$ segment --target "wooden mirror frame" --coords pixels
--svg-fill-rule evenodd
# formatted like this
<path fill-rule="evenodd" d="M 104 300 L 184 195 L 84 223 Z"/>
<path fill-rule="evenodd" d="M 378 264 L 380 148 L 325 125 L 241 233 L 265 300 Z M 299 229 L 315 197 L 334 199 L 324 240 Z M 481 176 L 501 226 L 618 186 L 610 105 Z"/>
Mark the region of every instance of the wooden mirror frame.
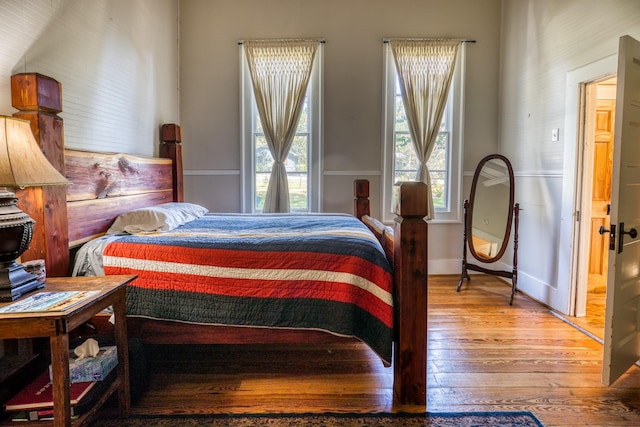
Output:
<path fill-rule="evenodd" d="M 497 253 L 492 257 L 488 257 L 484 256 L 476 250 L 472 237 L 473 233 L 473 217 L 477 187 L 483 167 L 492 160 L 499 160 L 503 161 L 508 172 L 509 180 L 509 197 L 508 206 L 514 206 L 514 173 L 510 162 L 505 156 L 498 154 L 493 154 L 485 157 L 480 161 L 475 171 L 472 183 L 469 200 L 464 202 L 466 203 L 465 212 L 468 218 L 465 218 L 465 232 L 468 237 L 467 243 L 470 252 L 474 258 L 483 263 L 493 263 L 501 259 L 508 246 L 513 220 L 513 209 L 509 208 L 508 212 L 501 246 Z"/>
<path fill-rule="evenodd" d="M 491 154 L 481 160 L 475 170 L 469 199 L 464 201 L 464 226 L 462 272 L 457 288 L 458 293 L 461 289 L 464 279 L 470 280 L 469 270 L 477 271 L 501 277 L 510 278 L 512 282 L 512 290 L 509 303 L 511 306 L 517 289 L 517 263 L 519 208 L 519 203 L 514 204 L 515 190 L 515 185 L 513 169 L 511 163 L 505 156 L 498 154 Z M 509 176 L 509 207 L 503 240 L 499 250 L 494 257 L 487 257 L 478 253 L 471 238 L 472 232 L 473 211 L 479 177 L 484 166 L 492 160 L 500 160 L 504 162 Z M 497 262 L 503 257 L 508 245 L 513 225 L 513 271 L 493 270 L 483 266 L 467 263 L 467 250 L 477 261 L 487 264 Z"/>

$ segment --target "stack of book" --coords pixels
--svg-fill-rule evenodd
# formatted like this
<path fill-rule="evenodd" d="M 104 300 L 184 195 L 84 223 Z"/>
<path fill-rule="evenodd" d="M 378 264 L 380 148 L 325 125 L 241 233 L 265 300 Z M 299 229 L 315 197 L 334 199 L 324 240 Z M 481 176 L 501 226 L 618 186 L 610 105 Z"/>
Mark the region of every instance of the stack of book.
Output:
<path fill-rule="evenodd" d="M 11 419 L 15 421 L 28 421 L 49 420 L 53 419 L 53 384 L 50 382 L 49 373 L 45 371 L 8 401 L 5 405 L 5 412 L 13 413 Z M 76 417 L 81 414 L 89 410 L 103 389 L 101 385 L 104 381 L 93 381 L 91 382 L 78 382 L 70 384 L 70 402 L 72 417 Z"/>

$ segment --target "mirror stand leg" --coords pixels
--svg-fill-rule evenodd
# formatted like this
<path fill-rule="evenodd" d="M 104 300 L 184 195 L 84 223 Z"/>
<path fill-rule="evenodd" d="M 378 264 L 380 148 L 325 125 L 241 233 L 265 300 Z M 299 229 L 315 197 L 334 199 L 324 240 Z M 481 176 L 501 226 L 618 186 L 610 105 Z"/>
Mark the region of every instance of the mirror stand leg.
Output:
<path fill-rule="evenodd" d="M 517 289 L 518 262 L 518 256 L 517 258 L 519 239 L 518 233 L 519 223 L 519 214 L 520 208 L 519 203 L 516 203 L 513 208 L 514 228 L 513 253 L 514 251 L 513 258 L 512 285 L 512 290 L 510 300 L 510 305 L 512 305 Z"/>
<path fill-rule="evenodd" d="M 466 267 L 466 263 L 463 262 L 462 271 L 456 291 L 458 292 L 460 291 L 464 280 L 470 281 L 471 280 Z"/>
<path fill-rule="evenodd" d="M 464 219 L 463 236 L 462 267 L 460 279 L 456 289 L 458 293 L 461 289 L 464 279 L 471 280 L 467 270 L 467 248 L 468 238 L 467 233 L 468 217 L 468 213 L 469 201 L 465 199 L 464 204 Z"/>
<path fill-rule="evenodd" d="M 465 278 L 468 280 L 469 280 L 469 276 L 463 273 L 460 278 L 459 282 L 457 286 L 457 292 L 460 292 L 463 282 Z"/>

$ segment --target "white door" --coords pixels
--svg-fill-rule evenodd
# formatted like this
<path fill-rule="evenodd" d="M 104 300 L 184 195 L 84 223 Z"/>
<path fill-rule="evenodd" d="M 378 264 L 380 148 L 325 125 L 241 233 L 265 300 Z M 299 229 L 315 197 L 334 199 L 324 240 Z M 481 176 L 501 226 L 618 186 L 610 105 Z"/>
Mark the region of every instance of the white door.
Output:
<path fill-rule="evenodd" d="M 614 142 L 610 227 L 613 242 L 609 251 L 603 368 L 603 383 L 610 385 L 640 358 L 640 238 L 637 234 L 640 229 L 640 42 L 628 36 L 620 37 L 618 60 L 618 78 Z"/>

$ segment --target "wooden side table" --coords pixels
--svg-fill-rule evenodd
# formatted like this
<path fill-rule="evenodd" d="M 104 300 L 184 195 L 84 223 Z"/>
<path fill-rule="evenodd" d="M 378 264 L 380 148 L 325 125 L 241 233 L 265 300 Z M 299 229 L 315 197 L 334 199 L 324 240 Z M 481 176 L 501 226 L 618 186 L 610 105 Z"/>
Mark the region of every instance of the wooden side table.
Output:
<path fill-rule="evenodd" d="M 118 390 L 118 402 L 121 415 L 126 416 L 130 409 L 130 396 L 128 346 L 125 316 L 126 316 L 125 297 L 126 285 L 135 279 L 135 275 L 59 278 L 48 278 L 44 288 L 32 293 L 26 294 L 25 298 L 40 292 L 65 291 L 99 291 L 101 292 L 63 311 L 0 313 L 0 339 L 46 337 L 50 338 L 51 362 L 54 380 L 53 384 L 54 416 L 53 425 L 59 427 L 72 425 L 69 386 L 69 332 L 89 320 L 97 313 L 109 306 L 113 306 L 116 321 L 114 331 L 118 357 L 117 377 L 98 400 L 94 407 L 74 421 L 74 425 L 84 425 L 114 391 Z M 12 303 L 0 303 L 1 308 Z"/>

